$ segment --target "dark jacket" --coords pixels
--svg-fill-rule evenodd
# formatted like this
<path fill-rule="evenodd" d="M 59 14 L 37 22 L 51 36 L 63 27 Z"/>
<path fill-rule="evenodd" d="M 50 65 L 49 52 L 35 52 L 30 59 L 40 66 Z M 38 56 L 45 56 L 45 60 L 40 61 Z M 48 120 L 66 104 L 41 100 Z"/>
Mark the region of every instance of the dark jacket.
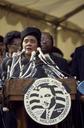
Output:
<path fill-rule="evenodd" d="M 84 46 L 83 46 L 76 48 L 76 49 L 74 53 L 74 56 L 72 60 L 71 73 L 72 75 L 77 77 L 77 79 L 81 81 L 84 80 Z"/>
<path fill-rule="evenodd" d="M 52 59 L 53 61 L 54 59 L 55 64 L 59 67 L 61 72 L 62 72 L 67 76 L 69 73 L 69 69 L 68 65 L 67 60 L 61 57 L 59 57 L 55 55 L 54 55 L 51 53 L 50 55 Z M 67 73 L 68 73 L 68 74 L 67 75 Z"/>

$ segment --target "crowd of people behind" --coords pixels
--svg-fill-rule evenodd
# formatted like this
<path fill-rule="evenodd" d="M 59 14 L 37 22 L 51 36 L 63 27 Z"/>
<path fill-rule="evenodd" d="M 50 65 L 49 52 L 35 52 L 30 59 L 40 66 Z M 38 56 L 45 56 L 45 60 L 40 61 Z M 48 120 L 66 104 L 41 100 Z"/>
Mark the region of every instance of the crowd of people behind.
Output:
<path fill-rule="evenodd" d="M 5 80 L 11 78 L 29 78 L 31 77 L 36 78 L 49 77 L 53 78 L 54 77 L 61 78 L 68 77 L 72 76 L 74 78 L 75 75 L 76 77 L 76 79 L 83 82 L 84 78 L 84 46 L 82 46 L 78 48 L 74 51 L 74 54 L 72 59 L 70 63 L 65 59 L 64 59 L 62 51 L 58 48 L 54 46 L 53 37 L 49 32 L 40 32 L 42 31 L 38 28 L 34 27 L 26 27 L 22 32 L 16 31 L 11 31 L 7 33 L 4 37 L 1 34 L 0 39 L 0 81 L 4 81 Z M 58 128 L 67 128 L 77 128 L 81 127 L 82 128 L 84 127 L 83 123 L 84 119 L 84 108 L 83 110 L 84 103 L 80 101 L 78 101 L 74 103 L 72 103 L 72 106 L 70 114 L 63 122 L 58 124 Z M 17 121 L 14 113 L 8 110 L 9 111 L 3 112 L 3 110 L 1 106 L 0 109 L 0 128 L 12 128 L 17 128 Z M 29 122 L 28 124 L 28 128 L 51 128 L 51 126 L 43 126 L 35 122 L 31 119 L 28 117 Z M 55 64 L 57 67 L 59 74 L 58 72 L 57 74 L 55 69 L 52 73 L 52 69 L 48 69 L 48 66 L 46 66 L 46 62 L 45 58 L 47 58 L 47 61 L 51 62 L 51 64 Z M 3 87 L 3 82 L 1 82 L 0 85 L 0 91 Z M 74 111 L 75 109 L 76 113 L 79 112 L 79 116 L 76 115 Z M 81 95 L 78 91 L 78 96 L 80 97 Z M 39 58 L 38 56 L 38 51 L 40 54 Z M 78 106 L 78 103 L 80 102 L 80 106 Z M 57 126 L 52 126 L 52 128 L 54 128 Z M 70 121 L 71 119 L 71 123 L 70 125 Z M 66 124 L 69 123 L 69 125 Z M 34 59 L 35 57 L 35 61 Z M 72 115 L 72 119 L 71 117 Z"/>

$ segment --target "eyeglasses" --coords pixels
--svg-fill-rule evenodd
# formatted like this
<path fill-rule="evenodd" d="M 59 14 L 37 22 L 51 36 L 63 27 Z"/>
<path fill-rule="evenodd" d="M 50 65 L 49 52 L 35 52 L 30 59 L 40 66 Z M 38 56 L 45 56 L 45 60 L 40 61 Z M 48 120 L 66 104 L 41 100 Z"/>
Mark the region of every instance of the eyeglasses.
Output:
<path fill-rule="evenodd" d="M 46 43 L 44 42 L 48 43 L 46 42 L 51 42 L 51 40 L 47 39 L 43 40 L 40 41 Z"/>

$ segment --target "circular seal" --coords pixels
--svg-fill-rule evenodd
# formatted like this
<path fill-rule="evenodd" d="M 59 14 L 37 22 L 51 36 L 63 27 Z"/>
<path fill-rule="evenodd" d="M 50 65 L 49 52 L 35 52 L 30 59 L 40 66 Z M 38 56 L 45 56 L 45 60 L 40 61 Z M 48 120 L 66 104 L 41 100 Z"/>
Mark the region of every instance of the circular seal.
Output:
<path fill-rule="evenodd" d="M 51 78 L 39 78 L 41 79 L 37 79 L 27 91 L 24 96 L 24 104 L 26 111 L 31 118 L 38 123 L 45 125 L 52 125 L 57 124 L 63 120 L 65 119 L 68 114 L 71 107 L 71 100 L 70 95 L 66 90 L 64 86 L 63 87 L 62 83 L 55 79 Z"/>

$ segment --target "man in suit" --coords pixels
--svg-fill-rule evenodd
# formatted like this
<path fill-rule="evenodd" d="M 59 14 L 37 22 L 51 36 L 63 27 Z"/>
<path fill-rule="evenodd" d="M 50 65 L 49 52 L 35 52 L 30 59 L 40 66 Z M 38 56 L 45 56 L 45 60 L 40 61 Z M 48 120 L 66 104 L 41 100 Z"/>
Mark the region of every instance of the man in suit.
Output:
<path fill-rule="evenodd" d="M 41 47 L 44 54 L 49 54 L 50 56 L 54 61 L 59 68 L 62 73 L 64 73 L 65 76 L 69 76 L 70 71 L 69 73 L 69 67 L 66 59 L 63 58 L 63 54 L 61 53 L 60 52 L 61 56 L 62 57 L 58 56 L 58 52 L 59 53 L 54 47 L 54 44 L 53 37 L 49 32 L 42 32 L 41 41 Z M 72 111 L 70 111 L 70 112 L 65 120 L 58 124 L 58 127 L 61 128 L 68 128 L 66 127 L 71 128 L 73 127 L 72 116 Z"/>
<path fill-rule="evenodd" d="M 79 81 L 83 81 L 84 79 L 84 46 L 79 46 L 81 47 L 77 47 L 75 50 L 74 55 L 72 61 L 72 66 L 71 69 L 72 67 L 71 73 L 74 77 L 75 75 Z"/>
<path fill-rule="evenodd" d="M 84 45 L 83 45 L 79 47 L 78 47 L 75 49 L 74 54 L 72 60 L 71 71 L 71 75 L 76 76 L 76 79 L 80 81 L 80 82 L 84 80 Z M 80 128 L 79 127 L 83 128 L 84 126 L 84 96 L 83 95 L 79 93 L 79 92 L 78 90 L 77 95 L 78 100 L 75 101 L 78 103 L 74 104 L 73 109 L 74 110 L 76 111 L 74 112 L 78 114 L 76 115 L 77 114 L 73 114 L 73 116 L 76 116 L 72 118 L 76 119 L 75 122 L 76 128 Z M 82 101 L 80 99 L 81 97 Z"/>
<path fill-rule="evenodd" d="M 53 119 L 57 117 L 63 112 L 65 105 L 63 104 L 57 103 L 56 100 L 56 94 L 55 87 L 53 84 L 52 86 L 48 84 L 46 84 L 42 86 L 41 87 L 39 90 L 39 95 L 40 103 L 42 106 L 44 110 L 41 116 L 41 118 L 48 120 Z"/>
<path fill-rule="evenodd" d="M 69 72 L 68 63 L 67 62 L 63 57 L 63 52 L 62 54 L 61 50 L 56 49 L 54 46 L 53 36 L 48 32 L 42 32 L 41 41 L 41 47 L 44 54 L 49 54 L 51 58 L 59 68 L 62 72 L 63 70 L 65 77 L 67 72 L 68 74 Z"/>

